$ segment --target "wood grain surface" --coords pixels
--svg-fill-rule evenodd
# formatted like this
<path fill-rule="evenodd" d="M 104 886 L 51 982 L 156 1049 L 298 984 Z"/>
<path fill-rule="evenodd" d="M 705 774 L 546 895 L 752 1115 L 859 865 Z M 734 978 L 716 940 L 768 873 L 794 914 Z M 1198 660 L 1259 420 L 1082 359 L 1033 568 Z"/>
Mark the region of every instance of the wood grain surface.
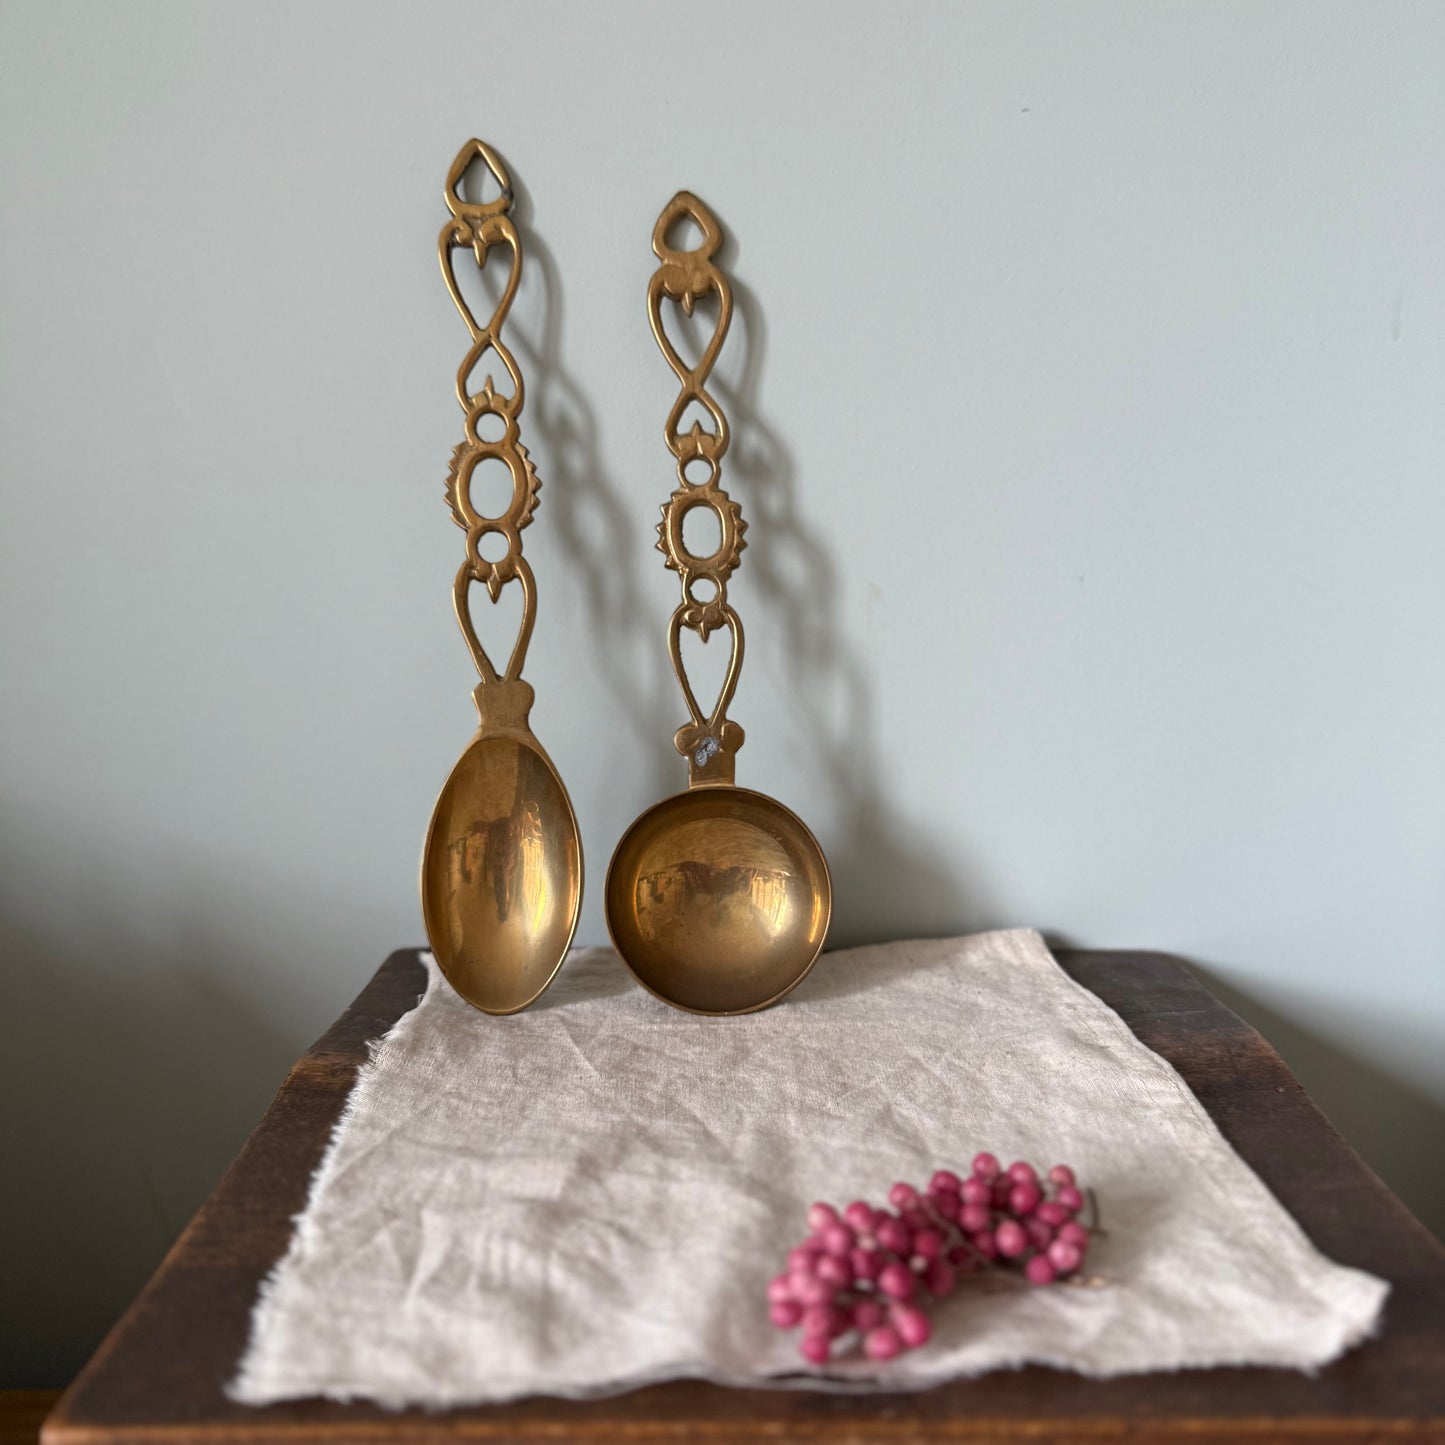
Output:
<path fill-rule="evenodd" d="M 1382 1333 L 1314 1377 L 1286 1370 L 1230 1368 L 1094 1381 L 1042 1368 L 1005 1371 L 919 1393 L 867 1397 L 770 1390 L 736 1390 L 685 1380 L 588 1403 L 539 1398 L 435 1414 L 311 1400 L 256 1409 L 232 1404 L 222 1392 L 242 1349 L 258 1283 L 287 1246 L 292 1222 L 366 1049 L 418 999 L 425 977 L 416 951 L 393 953 L 352 1006 L 297 1064 L 232 1167 L 44 1425 L 44 1445 L 234 1442 L 567 1441 L 602 1442 L 799 1440 L 897 1445 L 902 1441 L 1083 1442 L 1104 1440 L 1445 1442 L 1445 1251 L 1333 1130 L 1263 1038 L 1211 996 L 1180 962 L 1155 954 L 1060 951 L 1060 964 L 1119 1013 L 1143 1041 L 1175 1065 L 1231 1141 L 1326 1255 L 1389 1279 L 1393 1285 Z"/>
<path fill-rule="evenodd" d="M 13 1390 L 0 1391 L 0 1445 L 35 1445 L 39 1439 L 42 1422 L 54 1407 L 62 1392 L 55 1390 Z"/>

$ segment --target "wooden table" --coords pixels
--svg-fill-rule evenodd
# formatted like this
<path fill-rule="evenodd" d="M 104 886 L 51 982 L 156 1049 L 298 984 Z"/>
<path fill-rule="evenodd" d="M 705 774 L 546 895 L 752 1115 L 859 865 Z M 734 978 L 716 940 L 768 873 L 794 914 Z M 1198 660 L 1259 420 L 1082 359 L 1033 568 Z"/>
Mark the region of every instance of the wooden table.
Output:
<path fill-rule="evenodd" d="M 222 1393 L 245 1341 L 256 1286 L 288 1245 L 291 1217 L 304 1204 L 308 1182 L 371 1040 L 414 1004 L 424 980 L 416 951 L 393 953 L 349 1010 L 298 1063 L 231 1168 L 141 1294 L 61 1400 L 42 1430 L 45 1445 L 217 1442 L 581 1441 L 602 1442 L 803 1440 L 844 1442 L 963 1441 L 1085 1442 L 1098 1440 L 1445 1441 L 1445 1251 L 1327 1124 L 1267 1042 L 1209 994 L 1179 961 L 1144 953 L 1060 952 L 1062 966 L 1118 1012 L 1142 1040 L 1176 1066 L 1226 1135 L 1327 1255 L 1392 1281 L 1383 1333 L 1313 1378 L 1291 1371 L 1235 1368 L 1095 1381 L 1041 1368 L 1001 1372 L 915 1394 L 857 1397 L 798 1391 L 734 1390 L 686 1380 L 591 1403 L 544 1399 L 437 1414 L 308 1401 L 256 1409 L 231 1404 Z"/>

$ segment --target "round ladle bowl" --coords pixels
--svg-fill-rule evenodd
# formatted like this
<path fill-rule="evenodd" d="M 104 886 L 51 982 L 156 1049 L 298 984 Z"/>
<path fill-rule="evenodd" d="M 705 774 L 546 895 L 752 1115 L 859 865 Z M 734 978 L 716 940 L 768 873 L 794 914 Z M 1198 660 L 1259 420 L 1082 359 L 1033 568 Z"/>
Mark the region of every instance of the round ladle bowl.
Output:
<path fill-rule="evenodd" d="M 805 978 L 821 951 L 831 912 L 832 885 L 824 855 L 809 829 L 787 807 L 760 793 L 731 786 L 699 786 L 655 804 L 636 819 L 615 850 L 606 881 L 606 913 L 614 944 L 638 981 L 652 993 L 683 1010 L 709 1014 L 742 1014 L 775 1003 Z"/>

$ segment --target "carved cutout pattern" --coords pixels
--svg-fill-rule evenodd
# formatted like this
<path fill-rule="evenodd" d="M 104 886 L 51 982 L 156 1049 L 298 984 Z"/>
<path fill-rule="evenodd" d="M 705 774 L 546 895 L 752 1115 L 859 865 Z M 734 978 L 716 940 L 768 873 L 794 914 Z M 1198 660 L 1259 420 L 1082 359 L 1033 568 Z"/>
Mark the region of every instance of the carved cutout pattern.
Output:
<path fill-rule="evenodd" d="M 727 599 L 727 582 L 739 563 L 747 526 L 739 506 L 721 487 L 721 465 L 731 437 L 725 413 L 706 387 L 729 328 L 733 308 L 732 289 L 714 260 L 723 238 L 718 221 L 697 197 L 680 191 L 662 212 L 653 231 L 652 245 L 660 263 L 648 286 L 648 313 L 656 342 L 682 387 L 664 425 L 664 439 L 677 462 L 678 487 L 661 510 L 657 548 L 665 555 L 667 568 L 679 572 L 682 597 L 669 623 L 668 650 L 691 719 L 674 736 L 678 751 L 690 759 L 694 781 L 732 781 L 733 757 L 745 738 L 741 727 L 725 717 L 735 691 L 743 656 L 743 625 Z M 688 677 L 681 653 L 680 634 L 684 626 L 696 632 L 705 644 L 713 631 L 724 627 L 730 635 L 731 652 L 725 677 L 711 712 L 704 716 Z M 695 367 L 686 365 L 664 327 L 664 301 L 675 303 L 690 317 L 698 300 L 712 293 L 718 298 L 718 318 Z M 713 554 L 701 558 L 690 551 L 683 539 L 683 518 L 698 505 L 710 508 L 718 518 L 720 541 Z M 690 250 L 670 246 L 668 234 L 683 221 L 691 221 L 701 233 L 701 242 Z M 705 430 L 700 418 L 686 431 L 679 430 L 686 412 L 695 405 L 712 418 L 713 430 Z M 699 600 L 693 586 L 699 579 L 712 582 L 715 595 Z M 704 463 L 708 475 L 701 481 L 689 481 L 686 469 Z"/>
<path fill-rule="evenodd" d="M 455 578 L 453 593 L 457 618 L 483 684 L 519 679 L 535 619 L 535 581 L 522 552 L 521 532 L 535 513 L 541 483 L 519 435 L 519 418 L 524 402 L 524 382 L 515 360 L 500 335 L 520 282 L 522 262 L 520 239 L 509 213 L 514 199 L 506 166 L 489 146 L 475 138 L 460 149 L 448 173 L 444 198 L 450 216 L 438 236 L 438 255 L 446 287 L 473 340 L 457 372 L 456 395 L 465 415 L 464 440 L 453 451 L 445 494 L 455 522 L 467 532 L 466 556 Z M 495 604 L 504 585 L 516 580 L 523 592 L 523 615 L 505 673 L 500 676 L 477 636 L 470 612 L 471 583 L 482 583 Z M 510 259 L 507 279 L 492 314 L 480 325 L 460 291 L 454 267 L 454 252 L 468 250 L 479 269 L 485 266 L 490 251 L 504 246 Z M 510 503 L 499 517 L 483 517 L 473 505 L 470 484 L 478 464 L 492 457 L 504 462 L 514 483 Z M 466 202 L 459 192 L 464 175 L 473 164 L 485 166 L 499 185 L 501 195 L 486 203 Z M 491 534 L 499 534 L 507 544 L 503 556 L 490 562 L 479 553 L 483 538 Z M 500 418 L 501 436 L 486 442 L 478 433 L 484 417 Z M 495 381 L 503 370 L 512 387 L 510 396 L 499 390 Z M 471 389 L 473 374 L 481 369 L 484 381 L 477 391 Z"/>

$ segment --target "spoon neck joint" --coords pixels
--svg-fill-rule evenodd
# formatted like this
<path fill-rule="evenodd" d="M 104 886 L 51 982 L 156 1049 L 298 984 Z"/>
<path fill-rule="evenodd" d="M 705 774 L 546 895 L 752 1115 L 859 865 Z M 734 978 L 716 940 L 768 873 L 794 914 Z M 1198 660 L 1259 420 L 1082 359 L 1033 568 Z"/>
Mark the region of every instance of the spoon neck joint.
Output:
<path fill-rule="evenodd" d="M 498 733 L 506 731 L 529 732 L 529 714 L 535 695 L 531 685 L 519 679 L 503 679 L 496 681 L 482 681 L 472 692 L 482 731 L 489 733 Z"/>
<path fill-rule="evenodd" d="M 689 789 L 712 787 L 735 787 L 735 755 L 731 753 L 719 753 L 699 762 L 698 754 L 689 755 Z"/>

